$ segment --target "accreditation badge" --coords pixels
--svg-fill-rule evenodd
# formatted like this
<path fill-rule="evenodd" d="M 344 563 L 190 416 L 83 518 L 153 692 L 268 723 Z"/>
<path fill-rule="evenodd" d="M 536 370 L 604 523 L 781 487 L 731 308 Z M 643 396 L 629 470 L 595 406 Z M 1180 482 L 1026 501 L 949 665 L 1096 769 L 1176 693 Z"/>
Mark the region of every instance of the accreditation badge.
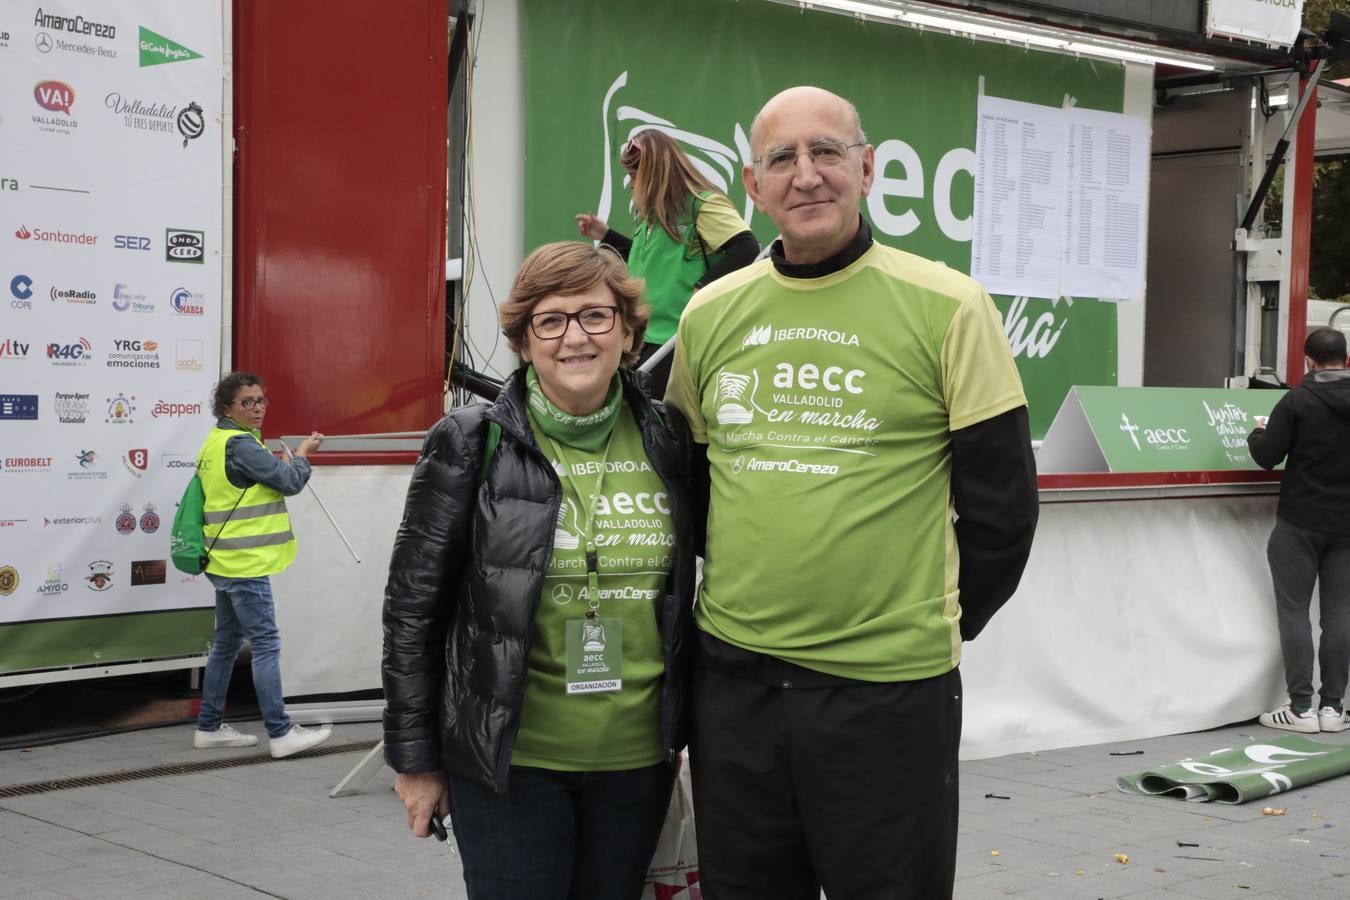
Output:
<path fill-rule="evenodd" d="M 565 687 L 567 695 L 621 691 L 622 685 L 622 618 L 590 618 L 566 621 L 566 652 Z"/>

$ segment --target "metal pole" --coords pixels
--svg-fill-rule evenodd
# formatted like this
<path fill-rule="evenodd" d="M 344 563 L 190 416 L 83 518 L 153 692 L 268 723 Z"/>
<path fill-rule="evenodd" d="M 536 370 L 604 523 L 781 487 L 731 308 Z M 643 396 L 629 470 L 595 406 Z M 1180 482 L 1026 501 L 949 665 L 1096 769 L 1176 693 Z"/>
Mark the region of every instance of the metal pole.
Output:
<path fill-rule="evenodd" d="M 321 509 L 332 525 L 357 564 L 361 564 L 361 560 L 336 521 L 313 487 L 311 482 L 307 480 L 306 485 Z M 283 439 L 278 439 L 288 460 L 293 459 L 293 453 Z"/>

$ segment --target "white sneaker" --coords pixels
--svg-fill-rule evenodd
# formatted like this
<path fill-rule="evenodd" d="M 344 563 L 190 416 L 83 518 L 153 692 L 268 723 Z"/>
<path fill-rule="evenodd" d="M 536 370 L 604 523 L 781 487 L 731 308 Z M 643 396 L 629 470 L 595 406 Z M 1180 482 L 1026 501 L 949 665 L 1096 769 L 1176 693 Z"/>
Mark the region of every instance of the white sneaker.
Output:
<path fill-rule="evenodd" d="M 1260 714 L 1259 719 L 1260 724 L 1266 727 L 1302 733 L 1316 733 L 1322 730 L 1319 721 L 1319 715 L 1311 709 L 1302 713 L 1295 712 L 1288 703 L 1271 712 Z"/>
<path fill-rule="evenodd" d="M 330 726 L 307 729 L 299 725 L 293 725 L 290 731 L 280 737 L 270 739 L 269 746 L 271 756 L 275 758 L 284 758 L 320 745 L 330 737 L 332 732 Z"/>
<path fill-rule="evenodd" d="M 251 747 L 258 743 L 257 736 L 240 732 L 228 724 L 223 724 L 217 731 L 209 731 L 195 730 L 193 737 L 193 747 L 199 749 L 205 749 L 231 747 Z"/>
<path fill-rule="evenodd" d="M 1321 732 L 1340 732 L 1350 728 L 1350 715 L 1343 711 L 1337 711 L 1334 707 L 1324 706 L 1317 712 Z"/>

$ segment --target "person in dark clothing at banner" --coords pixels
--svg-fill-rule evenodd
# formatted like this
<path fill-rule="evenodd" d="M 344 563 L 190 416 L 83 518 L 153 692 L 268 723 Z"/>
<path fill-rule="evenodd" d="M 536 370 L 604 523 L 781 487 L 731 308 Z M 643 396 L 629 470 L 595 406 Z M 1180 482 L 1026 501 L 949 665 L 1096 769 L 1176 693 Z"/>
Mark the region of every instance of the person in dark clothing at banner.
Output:
<path fill-rule="evenodd" d="M 711 476 L 704 576 L 698 599 L 691 758 L 702 886 L 716 900 L 817 900 L 820 893 L 843 898 L 948 898 L 953 887 L 957 833 L 962 641 L 973 639 L 1015 590 L 1028 557 L 1039 509 L 1025 395 L 997 311 L 981 285 L 952 269 L 875 242 L 859 207 L 874 178 L 874 155 L 851 103 L 818 87 L 797 87 L 778 94 L 758 114 L 752 128 L 753 163 L 742 170 L 748 192 L 781 232 L 768 257 L 696 293 L 681 319 L 666 402 L 685 413 Z"/>
<path fill-rule="evenodd" d="M 580 234 L 613 246 L 627 261 L 631 275 L 645 280 L 644 298 L 652 310 L 639 362 L 644 363 L 674 335 L 680 315 L 695 290 L 752 262 L 760 251 L 758 242 L 726 196 L 716 190 L 695 168 L 673 137 L 657 129 L 646 129 L 632 136 L 621 149 L 620 160 L 630 178 L 637 223 L 632 239 L 621 236 L 593 214 L 578 214 L 576 218 Z M 658 397 L 665 393 L 671 362 L 669 354 L 648 371 L 651 394 Z"/>
<path fill-rule="evenodd" d="M 1344 334 L 1332 327 L 1313 328 L 1305 340 L 1305 365 L 1308 373 L 1302 383 L 1280 399 L 1265 422 L 1260 419 L 1247 440 L 1251 457 L 1266 470 L 1288 460 L 1281 482 L 1276 522 L 1268 542 L 1267 555 L 1272 577 L 1289 701 L 1277 709 L 1259 716 L 1262 726 L 1305 733 L 1345 731 L 1350 725 L 1343 702 L 1350 668 L 1350 536 L 1343 526 L 1350 502 L 1350 370 L 1346 369 L 1347 344 Z M 1312 707 L 1314 650 L 1308 613 L 1315 581 L 1319 586 L 1321 637 L 1316 654 L 1320 661 L 1320 705 Z"/>

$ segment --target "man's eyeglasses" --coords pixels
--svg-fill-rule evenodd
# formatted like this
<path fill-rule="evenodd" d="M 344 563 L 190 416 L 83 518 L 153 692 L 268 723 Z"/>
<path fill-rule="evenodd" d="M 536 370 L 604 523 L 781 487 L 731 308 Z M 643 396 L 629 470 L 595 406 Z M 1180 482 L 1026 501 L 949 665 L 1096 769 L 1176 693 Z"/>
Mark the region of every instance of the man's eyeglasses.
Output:
<path fill-rule="evenodd" d="M 604 334 L 613 330 L 619 306 L 596 306 L 584 308 L 574 313 L 547 312 L 530 315 L 530 327 L 535 337 L 541 340 L 557 340 L 564 336 L 572 320 L 576 320 L 583 332 L 592 335 Z"/>
<path fill-rule="evenodd" d="M 259 408 L 266 408 L 270 401 L 265 397 L 260 398 L 248 397 L 236 401 L 236 404 L 241 406 L 244 410 L 252 411 Z"/>
<path fill-rule="evenodd" d="M 848 150 L 865 146 L 863 142 L 848 144 L 838 141 L 823 141 L 813 145 L 805 151 L 796 151 L 789 149 L 783 149 L 770 151 L 753 160 L 753 164 L 762 168 L 766 173 L 774 175 L 786 174 L 795 170 L 797 158 L 804 154 L 809 156 L 814 167 L 818 170 L 830 169 L 840 166 L 846 159 Z"/>

